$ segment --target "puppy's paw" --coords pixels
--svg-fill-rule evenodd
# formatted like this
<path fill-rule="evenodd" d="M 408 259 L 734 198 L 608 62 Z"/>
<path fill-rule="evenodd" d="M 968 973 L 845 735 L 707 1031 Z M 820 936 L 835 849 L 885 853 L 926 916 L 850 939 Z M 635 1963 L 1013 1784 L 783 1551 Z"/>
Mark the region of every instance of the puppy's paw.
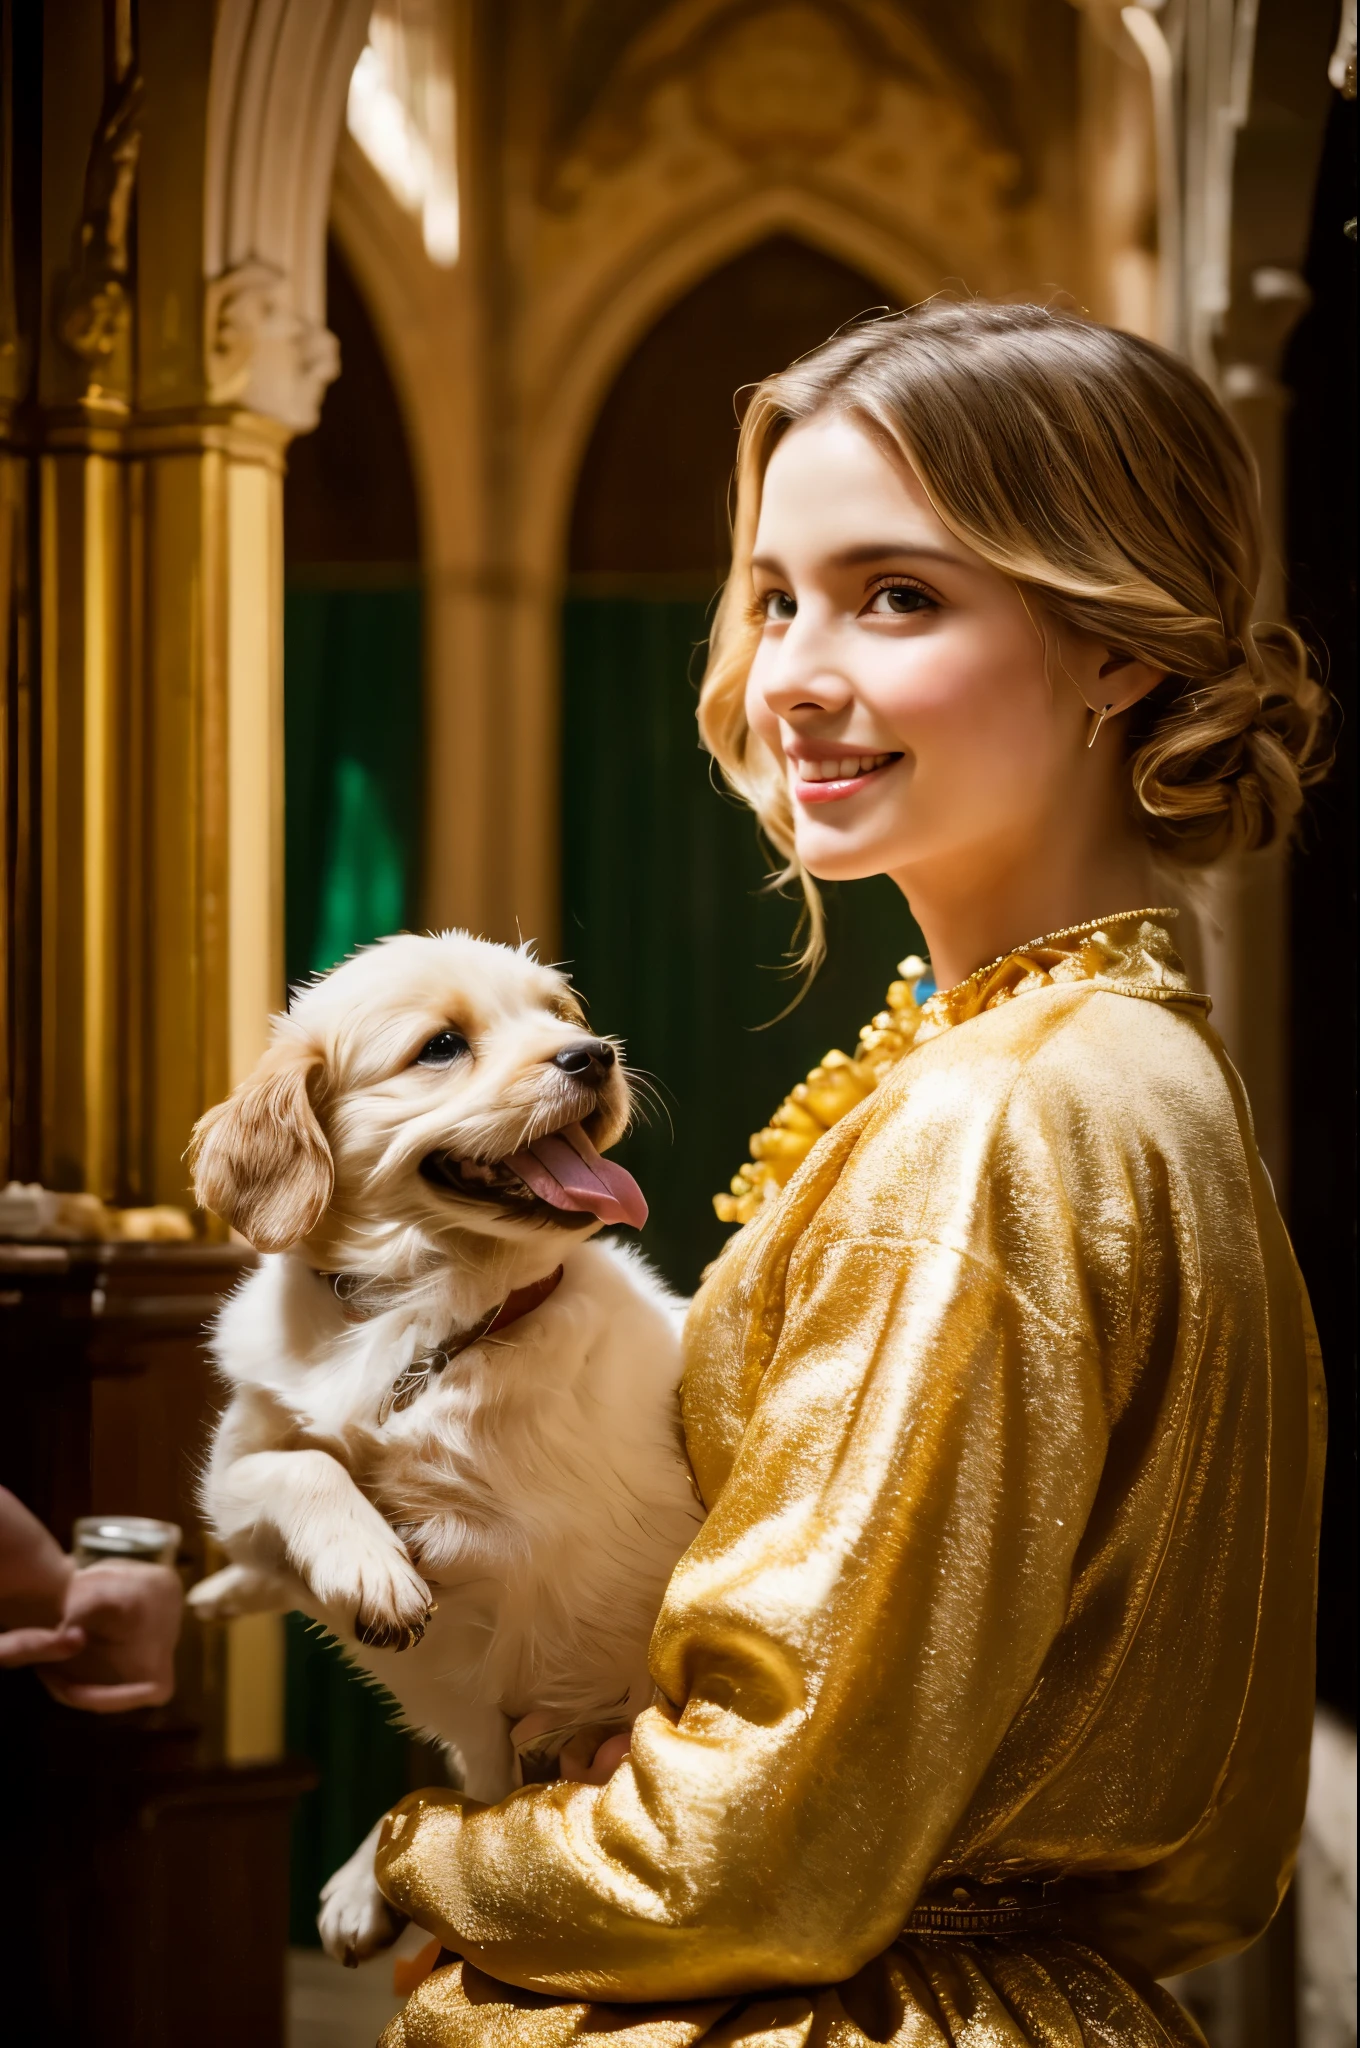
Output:
<path fill-rule="evenodd" d="M 366 1647 L 400 1652 L 417 1646 L 423 1638 L 428 1618 L 428 1609 L 425 1616 L 411 1623 L 403 1623 L 369 1617 L 361 1611 L 355 1618 L 355 1638 Z"/>
<path fill-rule="evenodd" d="M 365 1586 L 356 1609 L 355 1628 L 359 1640 L 369 1646 L 400 1651 L 413 1647 L 421 1641 L 433 1607 L 430 1591 L 424 1580 L 404 1556 L 393 1558 L 375 1586 L 371 1578 Z"/>
<path fill-rule="evenodd" d="M 372 1853 L 367 1844 L 331 1877 L 321 1892 L 318 1926 L 323 1948 L 334 1959 L 351 1968 L 395 1942 L 406 1921 L 390 1906 L 378 1888 L 374 1875 Z"/>
<path fill-rule="evenodd" d="M 188 1605 L 200 1621 L 221 1621 L 252 1613 L 282 1611 L 289 1605 L 286 1586 L 272 1574 L 245 1565 L 230 1565 L 196 1584 L 187 1594 Z"/>
<path fill-rule="evenodd" d="M 353 1633 L 360 1642 L 370 1647 L 400 1651 L 413 1647 L 422 1639 L 433 1605 L 429 1589 L 403 1551 L 394 1544 L 344 1556 L 343 1565 L 327 1574 L 327 1583 L 313 1585 L 319 1598 L 329 1607 L 336 1607 L 353 1615 Z"/>

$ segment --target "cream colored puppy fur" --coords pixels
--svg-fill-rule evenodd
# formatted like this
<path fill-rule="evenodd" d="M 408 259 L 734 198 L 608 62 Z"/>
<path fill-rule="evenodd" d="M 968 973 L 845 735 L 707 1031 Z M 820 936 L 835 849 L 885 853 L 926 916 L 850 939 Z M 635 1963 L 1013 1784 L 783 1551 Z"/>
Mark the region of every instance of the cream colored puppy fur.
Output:
<path fill-rule="evenodd" d="M 630 1095 L 612 1045 L 589 1036 L 568 982 L 527 954 L 453 934 L 387 939 L 297 994 L 257 1071 L 199 1125 L 193 1146 L 198 1197 L 267 1255 L 228 1300 L 215 1328 L 215 1359 L 232 1393 L 213 1440 L 202 1490 L 206 1516 L 232 1562 L 190 1595 L 203 1618 L 296 1608 L 322 1622 L 398 1700 L 409 1723 L 447 1745 L 467 1792 L 494 1801 L 516 1782 L 510 1726 L 531 1713 L 557 1728 L 631 1719 L 650 1699 L 646 1645 L 667 1579 L 701 1518 L 678 1433 L 679 1325 L 683 1309 L 634 1253 L 591 1241 L 598 1216 L 541 1199 L 503 1161 L 569 1127 L 604 1149 L 624 1130 Z M 353 1962 L 398 1931 L 372 1877 L 374 1833 L 323 1891 L 321 1930 L 329 1951 Z M 433 1370 L 406 1407 L 384 1408 L 402 1372 L 560 1265 L 564 1277 L 538 1308 Z M 617 1168 L 595 1159 L 599 1175 L 637 1190 Z"/>

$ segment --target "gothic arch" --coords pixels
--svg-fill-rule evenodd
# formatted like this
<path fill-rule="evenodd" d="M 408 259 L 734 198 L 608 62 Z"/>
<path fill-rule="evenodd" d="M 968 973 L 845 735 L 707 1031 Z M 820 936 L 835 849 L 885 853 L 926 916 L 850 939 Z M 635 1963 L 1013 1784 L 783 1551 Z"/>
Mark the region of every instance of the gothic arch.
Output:
<path fill-rule="evenodd" d="M 791 185 L 760 188 L 688 218 L 683 214 L 654 221 L 645 239 L 615 247 L 577 320 L 565 334 L 530 336 L 522 478 L 522 567 L 536 580 L 559 582 L 576 473 L 599 407 L 634 348 L 665 311 L 712 271 L 773 235 L 787 233 L 879 281 L 887 303 L 906 304 L 939 286 L 939 269 L 924 250 L 811 190 Z M 449 274 L 434 270 L 425 257 L 418 232 L 351 141 L 341 140 L 331 204 L 333 227 L 379 328 L 408 418 L 434 557 L 440 563 L 469 546 L 467 448 L 450 359 L 450 329 L 461 325 Z"/>
<path fill-rule="evenodd" d="M 537 416 L 526 445 L 523 505 L 525 555 L 536 573 L 550 583 L 560 579 L 570 508 L 581 457 L 603 400 L 638 343 L 664 313 L 710 273 L 774 235 L 787 234 L 873 278 L 893 305 L 909 304 L 939 285 L 939 272 L 917 247 L 808 188 L 791 185 L 759 188 L 691 218 L 658 222 L 643 247 L 620 248 L 576 327 L 559 340 L 555 362 L 539 361 Z"/>

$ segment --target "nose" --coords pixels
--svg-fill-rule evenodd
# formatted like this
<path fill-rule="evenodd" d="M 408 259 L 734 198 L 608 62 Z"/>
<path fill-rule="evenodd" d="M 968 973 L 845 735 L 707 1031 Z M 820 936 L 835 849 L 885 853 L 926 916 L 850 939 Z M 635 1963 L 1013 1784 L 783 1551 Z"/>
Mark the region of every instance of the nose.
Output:
<path fill-rule="evenodd" d="M 803 717 L 837 715 L 853 702 L 856 691 L 844 664 L 844 650 L 831 623 L 809 609 L 806 619 L 801 611 L 779 642 L 758 650 L 748 686 L 757 693 L 775 716 L 797 724 Z"/>
<path fill-rule="evenodd" d="M 594 1038 L 582 1038 L 562 1048 L 554 1055 L 553 1064 L 572 1078 L 588 1082 L 600 1080 L 615 1063 L 616 1056 L 614 1048 L 605 1041 Z"/>

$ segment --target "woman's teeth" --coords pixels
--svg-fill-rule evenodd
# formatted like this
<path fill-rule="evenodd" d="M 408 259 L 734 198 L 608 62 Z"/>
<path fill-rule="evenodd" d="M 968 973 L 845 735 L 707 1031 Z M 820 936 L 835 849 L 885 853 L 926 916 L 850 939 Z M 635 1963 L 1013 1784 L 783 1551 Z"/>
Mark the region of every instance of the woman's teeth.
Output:
<path fill-rule="evenodd" d="M 818 761 L 801 760 L 795 764 L 800 778 L 806 782 L 846 780 L 866 775 L 896 758 L 891 752 L 872 755 L 850 756 Z"/>

